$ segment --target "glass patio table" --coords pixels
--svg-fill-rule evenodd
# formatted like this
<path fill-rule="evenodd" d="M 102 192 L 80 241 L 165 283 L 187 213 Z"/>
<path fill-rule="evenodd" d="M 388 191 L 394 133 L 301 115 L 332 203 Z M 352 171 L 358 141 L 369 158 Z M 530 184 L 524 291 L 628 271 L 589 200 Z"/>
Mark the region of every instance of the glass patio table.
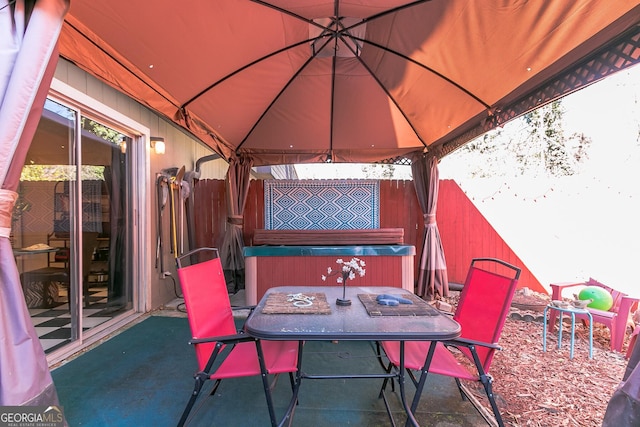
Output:
<path fill-rule="evenodd" d="M 327 340 L 346 341 L 356 340 L 365 341 L 400 341 L 400 365 L 398 369 L 392 368 L 391 372 L 368 374 L 314 375 L 305 373 L 302 369 L 303 345 L 298 356 L 298 371 L 296 375 L 292 400 L 280 424 L 291 423 L 302 379 L 387 378 L 398 378 L 401 401 L 407 415 L 407 424 L 418 425 L 405 396 L 404 341 L 432 341 L 432 347 L 439 341 L 455 339 L 460 335 L 460 325 L 450 317 L 443 314 L 410 292 L 403 289 L 388 287 L 368 287 L 346 286 L 346 297 L 353 302 L 348 306 L 336 305 L 336 298 L 342 298 L 343 286 L 286 286 L 270 288 L 249 316 L 245 324 L 246 332 L 257 338 L 267 340 L 308 341 L 314 340 L 321 341 Z M 375 297 L 380 294 L 393 294 L 412 300 L 415 304 L 400 304 L 396 306 L 378 305 Z M 311 305 L 292 298 L 296 294 L 313 297 Z M 391 412 L 387 406 L 388 414 L 394 424 Z"/>

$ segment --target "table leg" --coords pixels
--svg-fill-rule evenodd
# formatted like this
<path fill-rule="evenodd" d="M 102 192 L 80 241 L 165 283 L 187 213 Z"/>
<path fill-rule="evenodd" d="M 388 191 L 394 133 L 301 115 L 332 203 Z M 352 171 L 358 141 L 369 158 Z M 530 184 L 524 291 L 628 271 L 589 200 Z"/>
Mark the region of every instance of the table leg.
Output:
<path fill-rule="evenodd" d="M 557 348 L 560 349 L 561 347 L 562 336 L 563 320 L 563 312 L 561 311 L 559 311 L 559 329 L 558 340 L 558 344 Z"/>
<path fill-rule="evenodd" d="M 573 309 L 554 308 L 553 306 L 546 306 L 543 312 L 543 332 L 542 336 L 543 342 L 543 352 L 546 352 L 546 345 L 548 320 L 547 317 L 549 310 L 555 310 L 559 312 L 558 341 L 557 348 L 560 349 L 562 344 L 563 314 L 565 311 L 571 316 L 570 335 L 570 359 L 573 359 L 575 343 L 575 330 L 576 314 Z M 591 313 L 586 310 L 580 310 L 579 314 L 585 313 L 589 320 L 589 358 L 593 358 L 593 325 Z M 551 330 L 553 325 L 548 325 Z"/>
<path fill-rule="evenodd" d="M 570 359 L 574 358 L 573 357 L 574 352 L 575 332 L 575 313 L 571 312 L 570 314 L 571 318 L 571 327 L 570 348 Z"/>
<path fill-rule="evenodd" d="M 549 308 L 548 306 L 544 308 L 543 315 L 543 338 L 542 336 L 543 344 L 543 352 L 546 352 L 546 345 L 547 325 L 547 316 Z"/>
<path fill-rule="evenodd" d="M 592 359 L 593 357 L 593 322 L 591 313 L 587 312 L 587 315 L 589 319 L 589 358 Z"/>
<path fill-rule="evenodd" d="M 418 427 L 418 424 L 411 410 L 408 406 L 406 399 L 405 388 L 405 341 L 400 341 L 400 363 L 398 369 L 398 380 L 400 392 L 401 400 L 404 408 L 407 415 L 407 418 L 405 426 L 412 425 Z"/>

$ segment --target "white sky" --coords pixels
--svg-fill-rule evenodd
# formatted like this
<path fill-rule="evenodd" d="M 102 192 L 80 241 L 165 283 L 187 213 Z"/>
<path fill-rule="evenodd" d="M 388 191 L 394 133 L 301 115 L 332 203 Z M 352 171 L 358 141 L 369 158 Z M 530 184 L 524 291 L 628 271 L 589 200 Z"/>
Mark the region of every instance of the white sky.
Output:
<path fill-rule="evenodd" d="M 578 281 L 592 277 L 616 288 L 640 296 L 640 287 L 636 282 L 636 267 L 640 256 L 640 142 L 640 67 L 636 66 L 564 98 L 566 134 L 582 132 L 593 140 L 583 172 L 576 176 L 552 179 L 524 178 L 469 179 L 467 175 L 470 157 L 461 155 L 449 155 L 440 162 L 440 178 L 455 180 L 503 238 L 544 286 L 559 281 Z"/>

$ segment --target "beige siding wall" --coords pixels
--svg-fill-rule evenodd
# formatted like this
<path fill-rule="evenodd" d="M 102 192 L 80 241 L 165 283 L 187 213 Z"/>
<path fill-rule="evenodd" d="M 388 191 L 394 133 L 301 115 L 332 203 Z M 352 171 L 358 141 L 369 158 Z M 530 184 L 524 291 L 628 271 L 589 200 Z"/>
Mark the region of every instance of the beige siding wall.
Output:
<path fill-rule="evenodd" d="M 185 166 L 186 171 L 194 171 L 197 159 L 214 153 L 211 149 L 169 121 L 157 115 L 144 106 L 93 77 L 66 60 L 60 59 L 56 71 L 55 78 L 150 129 L 151 135 L 164 137 L 166 145 L 166 153 L 160 156 L 151 150 L 146 150 L 149 157 L 148 166 L 149 182 L 155 186 L 156 174 L 166 168 Z M 169 253 L 169 240 L 166 241 L 164 257 L 165 267 L 176 280 L 175 284 L 171 277 L 163 279 L 155 266 L 156 237 L 157 233 L 156 214 L 157 201 L 155 187 L 147 190 L 150 205 L 148 224 L 141 224 L 141 230 L 148 230 L 146 238 L 137 245 L 148 259 L 150 267 L 145 270 L 150 272 L 150 293 L 146 296 L 149 302 L 147 306 L 153 309 L 165 304 L 175 298 L 175 291 L 180 293 L 175 272 L 174 255 Z M 227 163 L 221 160 L 203 163 L 201 170 L 201 179 L 224 179 L 227 169 Z M 164 237 L 169 238 L 168 222 L 163 229 Z M 165 218 L 168 218 L 168 205 L 165 209 Z"/>

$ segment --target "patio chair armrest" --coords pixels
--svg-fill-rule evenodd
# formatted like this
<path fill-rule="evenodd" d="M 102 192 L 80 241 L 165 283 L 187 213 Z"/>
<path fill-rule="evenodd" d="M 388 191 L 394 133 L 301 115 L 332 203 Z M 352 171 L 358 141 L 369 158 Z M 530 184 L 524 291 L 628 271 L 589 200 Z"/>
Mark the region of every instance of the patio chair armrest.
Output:
<path fill-rule="evenodd" d="M 241 310 L 248 310 L 253 311 L 256 307 L 256 305 L 253 305 L 249 306 L 232 306 L 232 311 Z"/>
<path fill-rule="evenodd" d="M 621 318 L 620 322 L 622 327 L 623 322 L 626 325 L 629 315 L 635 310 L 637 310 L 640 299 L 633 297 L 624 295 L 626 296 L 622 296 L 620 304 L 618 308 L 618 314 Z"/>
<path fill-rule="evenodd" d="M 640 302 L 640 298 L 633 297 L 626 295 L 622 297 L 621 307 L 622 305 L 629 306 L 629 307 L 631 311 L 634 309 L 634 305 L 636 305 Z M 637 310 L 637 306 L 635 307 Z"/>
<path fill-rule="evenodd" d="M 550 284 L 552 291 L 552 299 L 557 300 L 562 299 L 562 291 L 568 288 L 585 285 L 585 282 L 560 282 L 558 283 L 554 283 Z"/>
<path fill-rule="evenodd" d="M 247 334 L 239 333 L 234 335 L 220 336 L 211 337 L 195 338 L 189 341 L 190 344 L 198 344 L 212 342 L 219 342 L 225 344 L 235 344 L 243 342 L 255 341 L 255 338 Z"/>
<path fill-rule="evenodd" d="M 445 345 L 460 346 L 468 347 L 473 346 L 480 346 L 494 349 L 498 350 L 502 350 L 502 347 L 496 343 L 489 343 L 470 339 L 464 338 L 458 338 L 453 340 L 445 342 Z"/>
<path fill-rule="evenodd" d="M 253 306 L 247 306 L 231 307 L 233 313 L 235 311 L 245 310 L 249 310 L 249 315 L 253 312 L 256 307 L 256 305 L 251 305 Z M 239 333 L 244 333 L 244 324 L 248 318 L 248 316 L 247 315 L 242 323 L 241 327 L 236 331 Z"/>

